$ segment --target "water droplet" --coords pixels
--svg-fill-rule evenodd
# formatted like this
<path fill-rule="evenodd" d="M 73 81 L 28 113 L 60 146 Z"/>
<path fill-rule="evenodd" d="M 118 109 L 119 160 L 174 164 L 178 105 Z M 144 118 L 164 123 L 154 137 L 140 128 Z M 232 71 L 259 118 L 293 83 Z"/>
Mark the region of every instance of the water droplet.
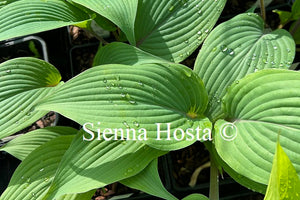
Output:
<path fill-rule="evenodd" d="M 139 127 L 140 126 L 138 122 L 136 121 L 134 121 L 133 124 L 134 126 Z"/>
<path fill-rule="evenodd" d="M 21 179 L 24 179 L 24 176 L 22 176 Z"/>
<path fill-rule="evenodd" d="M 203 33 L 200 31 L 198 31 L 197 34 L 200 35 Z"/>
<path fill-rule="evenodd" d="M 239 84 L 239 81 L 237 80 L 234 82 L 237 84 Z"/>
<path fill-rule="evenodd" d="M 199 4 L 198 3 L 195 7 L 198 9 L 199 8 Z"/>
<path fill-rule="evenodd" d="M 200 11 L 199 9 L 198 14 L 201 15 L 202 13 L 201 9 Z"/>
<path fill-rule="evenodd" d="M 277 46 L 273 46 L 274 50 L 277 50 L 279 48 Z"/>
<path fill-rule="evenodd" d="M 184 42 L 187 44 L 190 42 L 187 40 Z"/>
<path fill-rule="evenodd" d="M 206 28 L 205 33 L 208 33 L 209 31 L 209 29 L 207 29 Z"/>
<path fill-rule="evenodd" d="M 275 62 L 273 61 L 270 63 L 273 65 L 275 65 Z"/>
<path fill-rule="evenodd" d="M 218 98 L 217 103 L 220 103 L 222 101 L 219 99 Z"/>
<path fill-rule="evenodd" d="M 44 168 L 42 168 L 39 170 L 40 172 L 44 171 Z"/>
<path fill-rule="evenodd" d="M 123 123 L 123 124 L 126 128 L 130 128 L 130 127 L 126 121 L 121 122 Z"/>
<path fill-rule="evenodd" d="M 103 80 L 104 83 L 107 83 L 107 79 L 105 77 Z"/>
<path fill-rule="evenodd" d="M 287 52 L 290 53 L 292 51 L 288 48 L 287 47 Z"/>
<path fill-rule="evenodd" d="M 137 83 L 141 86 L 145 86 L 144 85 L 142 81 L 140 81 Z"/>
<path fill-rule="evenodd" d="M 106 89 L 109 90 L 112 88 L 108 85 L 106 85 Z"/>
<path fill-rule="evenodd" d="M 126 94 L 122 93 L 121 92 L 121 97 L 124 98 L 126 97 Z"/>
<path fill-rule="evenodd" d="M 44 177 L 44 182 L 48 182 L 49 180 L 49 178 L 47 176 L 45 179 Z"/>
<path fill-rule="evenodd" d="M 227 47 L 226 45 L 222 45 L 220 48 L 220 49 L 222 52 L 226 52 L 228 48 Z"/>
<path fill-rule="evenodd" d="M 136 104 L 136 101 L 132 99 L 130 99 L 129 102 L 131 104 Z"/>
<path fill-rule="evenodd" d="M 11 70 L 6 70 L 6 73 L 11 73 Z"/>
<path fill-rule="evenodd" d="M 16 121 L 15 124 L 19 124 L 19 121 Z"/>
<path fill-rule="evenodd" d="M 233 56 L 235 54 L 234 50 L 230 49 L 227 50 L 227 51 L 229 55 Z"/>

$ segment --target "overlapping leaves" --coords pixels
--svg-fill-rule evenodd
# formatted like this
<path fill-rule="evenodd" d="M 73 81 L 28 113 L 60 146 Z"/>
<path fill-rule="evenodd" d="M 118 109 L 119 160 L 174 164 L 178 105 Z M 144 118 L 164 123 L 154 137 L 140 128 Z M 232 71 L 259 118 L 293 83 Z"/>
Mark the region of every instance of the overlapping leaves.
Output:
<path fill-rule="evenodd" d="M 249 186 L 258 191 L 263 192 L 268 182 L 271 170 L 276 144 L 278 134 L 280 134 L 280 143 L 294 166 L 299 176 L 300 173 L 300 153 L 298 148 L 300 139 L 300 99 L 299 87 L 300 79 L 299 72 L 275 69 L 263 70 L 247 76 L 238 82 L 234 83 L 229 89 L 223 100 L 224 110 L 226 116 L 224 120 L 220 120 L 216 122 L 215 146 L 220 157 L 237 173 L 261 185 L 249 185 L 247 181 L 239 180 L 242 184 Z M 225 140 L 223 136 L 236 134 L 235 140 Z M 228 122 L 232 122 L 236 127 L 235 129 L 224 127 Z"/>
<path fill-rule="evenodd" d="M 82 23 L 92 18 L 88 14 L 69 3 L 65 1 L 57 0 L 20 0 L 9 4 L 5 6 L 0 9 L 0 41 L 12 38 L 53 29 L 58 28 L 69 25 Z"/>
<path fill-rule="evenodd" d="M 0 138 L 3 138 L 12 134 L 28 126 L 47 113 L 47 111 L 39 110 L 35 110 L 35 105 L 43 98 L 53 93 L 59 86 L 55 87 L 59 82 L 61 78 L 59 72 L 50 64 L 38 59 L 30 58 L 25 59 L 17 59 L 5 62 L 0 65 L 0 134 Z"/>
<path fill-rule="evenodd" d="M 226 92 L 226 88 L 236 80 L 241 78 L 250 73 L 266 68 L 281 68 L 288 69 L 292 63 L 295 53 L 295 43 L 292 37 L 287 31 L 280 29 L 271 32 L 264 28 L 264 23 L 261 17 L 253 13 L 249 13 L 239 15 L 228 21 L 221 24 L 214 29 L 206 40 L 196 60 L 195 67 L 195 71 L 203 80 L 209 96 L 209 105 L 206 113 L 212 120 L 216 120 L 222 116 L 221 105 L 221 100 Z"/>

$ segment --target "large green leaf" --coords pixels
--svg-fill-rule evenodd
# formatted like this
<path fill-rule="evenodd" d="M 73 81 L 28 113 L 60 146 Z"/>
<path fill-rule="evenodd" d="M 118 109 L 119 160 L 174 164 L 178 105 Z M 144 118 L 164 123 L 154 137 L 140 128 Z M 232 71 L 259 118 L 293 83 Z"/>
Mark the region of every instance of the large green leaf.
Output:
<path fill-rule="evenodd" d="M 141 50 L 131 45 L 130 45 L 123 43 L 115 42 L 100 48 L 100 49 L 95 56 L 93 65 L 96 66 L 106 64 L 119 64 L 134 65 L 150 63 L 163 63 L 170 62 L 161 58 L 148 53 Z"/>
<path fill-rule="evenodd" d="M 0 200 L 24 200 L 41 199 L 46 193 L 49 188 L 62 157 L 66 151 L 73 140 L 74 136 L 70 135 L 68 136 L 61 136 L 53 139 L 39 147 L 30 153 L 25 159 L 18 167 L 12 177 L 8 187 L 1 196 Z"/>
<path fill-rule="evenodd" d="M 143 142 L 155 148 L 163 150 L 172 150 L 182 148 L 191 144 L 198 139 L 194 136 L 199 132 L 200 137 L 211 128 L 211 123 L 203 115 L 207 102 L 207 95 L 201 79 L 187 67 L 177 64 L 148 64 L 132 66 L 113 64 L 115 65 L 105 65 L 94 67 L 80 74 L 61 86 L 52 96 L 42 101 L 36 109 L 56 111 L 69 118 L 85 126 L 86 129 L 103 132 L 104 131 L 109 134 L 110 131 L 120 133 L 119 128 L 126 134 L 127 130 L 130 137 L 124 136 L 130 140 L 134 139 L 133 132 L 136 132 L 137 140 L 143 140 Z M 192 133 L 191 137 L 181 131 L 188 131 Z M 167 130 L 170 130 L 170 138 L 168 138 Z M 93 139 L 93 134 L 87 139 Z M 197 127 L 202 130 L 197 131 Z M 187 129 L 192 127 L 192 131 Z"/>
<path fill-rule="evenodd" d="M 189 195 L 186 197 L 181 200 L 209 200 L 207 197 L 201 194 L 193 194 Z"/>
<path fill-rule="evenodd" d="M 28 126 L 47 113 L 47 111 L 35 110 L 34 106 L 43 98 L 52 94 L 57 87 L 52 87 L 58 84 L 61 78 L 59 72 L 51 65 L 41 60 L 33 58 L 17 58 L 19 59 L 10 60 L 1 64 L 0 65 L 0 139 L 10 135 Z"/>
<path fill-rule="evenodd" d="M 277 146 L 275 155 L 274 156 L 272 169 L 270 177 L 267 191 L 264 200 L 276 200 L 295 199 L 299 199 L 300 180 L 294 167 L 286 154 L 282 148 L 279 142 L 277 142 Z"/>
<path fill-rule="evenodd" d="M 205 1 L 201 0 L 163 0 L 157 1 L 141 0 L 139 2 L 135 26 L 135 33 L 137 46 L 143 50 L 152 54 L 163 58 L 170 61 L 179 62 L 185 59 L 201 44 L 215 24 L 222 11 L 225 4 L 226 0 Z"/>
<path fill-rule="evenodd" d="M 121 181 L 120 182 L 125 185 L 132 188 L 137 189 L 152 195 L 155 196 L 166 199 L 171 200 L 177 200 L 177 198 L 175 197 L 166 190 L 161 181 L 160 178 L 158 171 L 158 160 L 154 159 L 145 169 L 136 175 Z"/>
<path fill-rule="evenodd" d="M 277 140 L 277 134 L 281 135 L 280 142 L 286 153 L 295 167 L 299 176 L 300 174 L 300 151 L 299 147 L 300 137 L 300 72 L 276 69 L 265 69 L 249 75 L 232 85 L 223 100 L 223 106 L 226 120 L 218 120 L 215 125 L 215 129 L 214 142 L 216 150 L 224 162 L 228 165 L 237 173 L 257 183 L 256 185 L 248 183 L 246 179 L 235 179 L 240 183 L 260 192 L 265 189 L 269 179 Z M 234 124 L 228 124 L 229 121 Z"/>
<path fill-rule="evenodd" d="M 15 37 L 21 36 L 44 31 L 62 27 L 65 26 L 75 24 L 82 23 L 90 19 L 90 16 L 86 13 L 67 2 L 62 0 L 19 0 L 4 7 L 0 9 L 0 41 Z"/>
<path fill-rule="evenodd" d="M 91 141 L 84 141 L 83 139 L 87 134 L 82 130 L 77 134 L 70 147 L 67 151 L 64 156 L 51 186 L 48 193 L 44 199 L 54 199 L 64 194 L 85 192 L 95 188 L 103 187 L 109 184 L 135 175 L 145 168 L 152 160 L 168 152 L 160 151 L 147 146 L 140 142 L 132 141 L 124 141 L 120 140 L 116 141 L 112 140 L 106 140 L 101 137 L 97 140 Z"/>
<path fill-rule="evenodd" d="M 138 0 L 108 0 L 110 1 L 104 0 L 88 0 L 90 1 L 82 0 L 73 0 L 73 2 L 77 3 L 84 6 L 105 17 L 114 23 L 122 29 L 122 30 L 126 35 L 129 41 L 132 45 L 135 45 L 135 38 L 133 30 L 134 30 L 134 24 L 136 15 Z"/>
<path fill-rule="evenodd" d="M 34 150 L 38 147 L 51 140 L 62 135 L 70 135 L 74 134 L 78 131 L 77 130 L 70 127 L 64 127 L 57 126 L 53 127 L 47 127 L 42 129 L 38 129 L 18 137 L 8 143 L 0 148 L 0 151 L 5 151 L 9 153 L 15 157 L 21 160 L 23 160 Z"/>
<path fill-rule="evenodd" d="M 288 69 L 294 59 L 295 51 L 295 44 L 293 39 L 287 31 L 281 29 L 270 32 L 264 28 L 264 22 L 257 14 L 251 13 L 239 15 L 228 21 L 216 27 L 207 38 L 196 60 L 195 67 L 195 71 L 202 79 L 208 92 L 209 98 L 209 106 L 205 114 L 215 121 L 222 114 L 221 109 L 221 98 L 226 94 L 226 88 L 236 80 L 241 78 L 250 73 L 266 68 L 283 68 Z"/>

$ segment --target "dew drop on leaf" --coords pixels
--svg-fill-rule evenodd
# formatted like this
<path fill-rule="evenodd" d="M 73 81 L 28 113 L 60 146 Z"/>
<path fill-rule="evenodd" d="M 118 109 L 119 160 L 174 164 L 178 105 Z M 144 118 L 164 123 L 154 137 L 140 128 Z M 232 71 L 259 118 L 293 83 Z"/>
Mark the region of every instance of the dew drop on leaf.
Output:
<path fill-rule="evenodd" d="M 279 48 L 277 46 L 273 46 L 274 50 L 277 50 Z"/>
<path fill-rule="evenodd" d="M 136 101 L 132 99 L 130 99 L 129 102 L 131 104 L 136 104 Z"/>
<path fill-rule="evenodd" d="M 226 45 L 222 45 L 220 48 L 220 49 L 222 52 L 226 52 L 228 48 L 227 47 Z"/>
<path fill-rule="evenodd" d="M 239 81 L 237 80 L 234 82 L 237 84 L 239 84 Z"/>
<path fill-rule="evenodd" d="M 11 70 L 6 70 L 6 73 L 11 73 Z"/>
<path fill-rule="evenodd" d="M 133 124 L 134 126 L 139 127 L 140 126 L 138 122 L 136 121 L 134 121 Z"/>
<path fill-rule="evenodd" d="M 235 54 L 234 50 L 230 49 L 227 50 L 227 51 L 229 55 L 233 56 Z"/>
<path fill-rule="evenodd" d="M 201 15 L 202 13 L 201 9 L 200 11 L 199 9 L 198 14 Z"/>
<path fill-rule="evenodd" d="M 144 85 L 142 81 L 140 81 L 137 83 L 141 86 L 145 86 Z"/>
<path fill-rule="evenodd" d="M 209 31 L 209 29 L 207 29 L 206 28 L 205 33 L 208 33 Z"/>
<path fill-rule="evenodd" d="M 103 80 L 104 83 L 107 83 L 107 79 L 105 77 Z"/>
<path fill-rule="evenodd" d="M 42 168 L 39 170 L 40 172 L 44 171 L 44 168 Z"/>
<path fill-rule="evenodd" d="M 123 124 L 126 128 L 130 128 L 130 127 L 126 121 L 121 122 L 123 123 Z"/>
<path fill-rule="evenodd" d="M 121 93 L 121 97 L 124 98 L 127 96 L 123 93 Z"/>
<path fill-rule="evenodd" d="M 200 31 L 198 31 L 197 34 L 200 35 L 203 33 Z"/>

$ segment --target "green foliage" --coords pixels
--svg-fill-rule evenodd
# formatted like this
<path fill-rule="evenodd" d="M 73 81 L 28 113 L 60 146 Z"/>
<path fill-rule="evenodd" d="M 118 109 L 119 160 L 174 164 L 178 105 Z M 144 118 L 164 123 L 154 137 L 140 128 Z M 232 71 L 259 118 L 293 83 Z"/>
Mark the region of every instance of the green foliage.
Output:
<path fill-rule="evenodd" d="M 54 127 L 33 131 L 15 139 L 4 146 L 0 150 L 6 151 L 23 161 L 15 172 L 8 187 L 2 195 L 0 199 L 60 199 L 89 199 L 97 188 L 119 181 L 128 186 L 165 199 L 176 199 L 163 186 L 159 178 L 157 167 L 157 158 L 172 150 L 184 148 L 198 140 L 203 141 L 210 140 L 212 130 L 213 142 L 208 141 L 211 153 L 215 159 L 237 182 L 264 194 L 269 182 L 269 191 L 274 191 L 280 178 L 283 164 L 295 168 L 289 180 L 296 186 L 300 170 L 300 153 L 298 148 L 300 140 L 300 80 L 299 72 L 288 70 L 295 56 L 295 42 L 290 34 L 284 30 L 267 30 L 261 17 L 253 13 L 241 14 L 219 25 L 212 30 L 225 4 L 225 0 L 204 1 L 194 0 L 164 0 L 158 1 L 136 0 L 93 0 L 89 1 L 75 0 L 71 1 L 55 0 L 17 0 L 0 4 L 0 40 L 48 30 L 68 25 L 76 25 L 90 30 L 91 19 L 108 31 L 120 30 L 127 38 L 130 44 L 115 42 L 106 45 L 98 50 L 92 68 L 65 82 L 61 82 L 60 72 L 51 64 L 35 58 L 17 58 L 0 64 L 0 138 L 4 138 L 28 126 L 50 111 L 55 111 L 81 124 L 83 129 L 78 131 L 68 127 Z M 204 42 L 195 63 L 194 71 L 179 63 L 188 57 Z M 291 14 L 281 13 L 282 22 L 297 17 L 299 1 L 295 1 Z M 281 144 L 290 161 L 285 158 L 282 153 L 274 152 L 278 131 L 281 136 Z M 208 199 L 204 195 L 193 194 L 183 199 Z M 289 195 L 298 195 L 294 190 Z"/>
<path fill-rule="evenodd" d="M 263 199 L 268 200 L 275 200 L 294 199 L 298 199 L 299 197 L 300 180 L 295 169 L 286 153 L 285 152 L 282 148 L 279 142 L 277 142 L 277 144 L 276 151 L 274 156 L 272 169 L 269 181 L 269 183 L 265 198 Z"/>

